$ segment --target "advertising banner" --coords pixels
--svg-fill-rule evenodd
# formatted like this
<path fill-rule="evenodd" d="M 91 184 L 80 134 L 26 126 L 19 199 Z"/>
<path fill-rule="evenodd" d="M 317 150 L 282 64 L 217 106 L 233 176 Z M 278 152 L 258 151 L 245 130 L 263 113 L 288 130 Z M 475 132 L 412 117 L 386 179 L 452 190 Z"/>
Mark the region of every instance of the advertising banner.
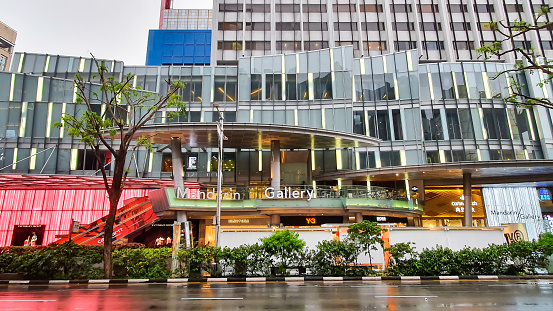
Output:
<path fill-rule="evenodd" d="M 506 240 L 508 244 L 510 244 L 514 242 L 525 241 L 529 241 L 528 235 L 524 224 L 520 223 L 512 223 L 510 224 L 503 224 L 501 225 L 505 228 L 503 232 Z"/>

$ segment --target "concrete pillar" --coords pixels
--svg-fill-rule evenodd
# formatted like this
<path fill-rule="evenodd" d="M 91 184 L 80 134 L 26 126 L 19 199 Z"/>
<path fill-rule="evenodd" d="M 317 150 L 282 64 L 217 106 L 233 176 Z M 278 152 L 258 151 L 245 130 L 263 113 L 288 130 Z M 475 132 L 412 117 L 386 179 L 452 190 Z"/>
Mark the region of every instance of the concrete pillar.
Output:
<path fill-rule="evenodd" d="M 279 227 L 280 225 L 280 215 L 271 215 L 270 221 L 270 225 L 273 226 Z"/>
<path fill-rule="evenodd" d="M 358 223 L 362 222 L 363 221 L 363 217 L 362 213 L 356 213 L 355 216 L 355 222 Z"/>
<path fill-rule="evenodd" d="M 275 191 L 280 189 L 280 166 L 281 160 L 280 147 L 280 143 L 278 140 L 274 140 L 272 141 L 271 142 L 271 187 L 273 187 Z"/>
<path fill-rule="evenodd" d="M 407 217 L 407 226 L 411 227 L 415 227 L 415 218 L 413 217 Z"/>
<path fill-rule="evenodd" d="M 181 139 L 178 137 L 171 137 L 172 164 L 173 168 L 173 173 L 175 189 L 176 190 L 180 188 L 184 192 L 184 182 L 183 178 L 184 172 L 182 159 L 181 146 Z"/>
<path fill-rule="evenodd" d="M 463 184 L 464 206 L 464 226 L 467 227 L 472 227 L 472 190 L 471 173 L 463 173 Z"/>
<path fill-rule="evenodd" d="M 186 211 L 177 211 L 177 221 L 180 222 L 184 222 L 188 221 L 187 216 L 187 215 Z"/>

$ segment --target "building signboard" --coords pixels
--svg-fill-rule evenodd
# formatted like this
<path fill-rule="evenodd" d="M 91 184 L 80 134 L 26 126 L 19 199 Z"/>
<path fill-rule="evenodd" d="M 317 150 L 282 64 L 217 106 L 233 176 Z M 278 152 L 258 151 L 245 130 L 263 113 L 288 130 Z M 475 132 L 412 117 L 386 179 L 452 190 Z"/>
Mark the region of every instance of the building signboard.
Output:
<path fill-rule="evenodd" d="M 423 217 L 463 217 L 465 208 L 464 203 L 463 189 L 425 189 L 425 198 L 426 202 Z M 476 218 L 484 218 L 485 214 L 481 191 L 480 189 L 472 189 L 472 215 Z"/>
<path fill-rule="evenodd" d="M 504 231 L 504 235 L 506 240 L 508 244 L 510 244 L 514 242 L 525 241 L 529 241 L 528 235 L 525 227 L 523 223 L 512 223 L 510 224 L 505 224 L 501 225 L 505 228 Z"/>

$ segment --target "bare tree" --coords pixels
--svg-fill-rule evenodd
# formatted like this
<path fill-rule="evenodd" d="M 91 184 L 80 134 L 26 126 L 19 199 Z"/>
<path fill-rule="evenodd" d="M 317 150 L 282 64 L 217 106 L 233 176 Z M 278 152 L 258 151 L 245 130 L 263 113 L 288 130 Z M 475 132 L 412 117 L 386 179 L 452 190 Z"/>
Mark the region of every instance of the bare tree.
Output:
<path fill-rule="evenodd" d="M 523 72 L 538 73 L 540 80 L 536 85 L 541 88 L 545 88 L 549 84 L 553 78 L 553 61 L 545 58 L 541 55 L 536 47 L 518 46 L 516 44 L 518 38 L 524 38 L 525 34 L 536 32 L 545 29 L 551 29 L 553 26 L 553 22 L 549 22 L 545 16 L 550 12 L 550 7 L 546 6 L 541 6 L 539 12 L 536 13 L 533 20 L 529 22 L 518 20 L 508 24 L 504 21 L 493 21 L 486 24 L 492 31 L 499 35 L 500 40 L 484 46 L 476 50 L 486 59 L 490 59 L 494 57 L 500 58 L 512 53 L 515 60 L 514 66 L 510 69 L 505 70 L 492 77 L 493 80 L 503 74 L 507 75 L 508 82 L 509 96 L 502 99 L 506 102 L 515 104 L 519 106 L 528 107 L 536 105 L 548 108 L 553 108 L 553 103 L 547 95 L 548 93 L 544 91 L 544 96 L 533 96 L 525 91 L 528 86 L 520 82 L 516 77 L 516 73 Z M 507 42 L 513 48 L 503 49 Z"/>
<path fill-rule="evenodd" d="M 104 184 L 108 194 L 110 206 L 109 212 L 106 218 L 104 230 L 104 278 L 112 278 L 112 258 L 113 229 L 117 208 L 130 168 L 133 159 L 138 148 L 152 149 L 151 137 L 136 134 L 138 130 L 156 118 L 156 113 L 163 109 L 169 110 L 165 116 L 170 117 L 185 114 L 186 104 L 181 101 L 177 91 L 185 86 L 180 82 L 172 82 L 167 79 L 168 91 L 163 96 L 143 91 L 139 87 L 133 88 L 134 74 L 127 74 L 121 81 L 117 81 L 109 72 L 104 62 L 98 60 L 92 55 L 93 60 L 98 72 L 92 79 L 99 79 L 99 85 L 90 83 L 84 80 L 82 76 L 76 75 L 74 81 L 76 104 L 83 104 L 86 108 L 80 117 L 66 114 L 61 117 L 61 122 L 57 122 L 54 126 L 67 131 L 70 136 L 77 138 L 83 143 L 91 148 L 99 164 Z M 110 178 L 106 169 L 108 164 L 112 165 L 113 173 Z M 105 152 L 111 153 L 111 163 L 106 163 Z M 93 108 L 99 103 L 102 108 L 100 114 Z M 130 160 L 126 166 L 128 156 Z"/>

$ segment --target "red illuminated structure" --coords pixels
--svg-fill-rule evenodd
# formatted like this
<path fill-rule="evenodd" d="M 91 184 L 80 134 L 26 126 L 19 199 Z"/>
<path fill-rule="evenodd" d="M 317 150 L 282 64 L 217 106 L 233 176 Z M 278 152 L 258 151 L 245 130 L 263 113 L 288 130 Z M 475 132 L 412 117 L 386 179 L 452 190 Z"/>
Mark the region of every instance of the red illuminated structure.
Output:
<path fill-rule="evenodd" d="M 0 175 L 0 238 L 0 246 L 23 245 L 25 239 L 34 232 L 38 235 L 38 245 L 47 245 L 57 240 L 56 236 L 67 235 L 72 220 L 85 224 L 90 224 L 104 217 L 109 210 L 109 200 L 103 185 L 103 180 L 99 177 L 84 176 L 14 175 Z M 151 190 L 172 186 L 172 181 L 167 180 L 129 179 L 123 192 L 119 207 L 120 208 L 139 198 L 147 196 Z"/>

